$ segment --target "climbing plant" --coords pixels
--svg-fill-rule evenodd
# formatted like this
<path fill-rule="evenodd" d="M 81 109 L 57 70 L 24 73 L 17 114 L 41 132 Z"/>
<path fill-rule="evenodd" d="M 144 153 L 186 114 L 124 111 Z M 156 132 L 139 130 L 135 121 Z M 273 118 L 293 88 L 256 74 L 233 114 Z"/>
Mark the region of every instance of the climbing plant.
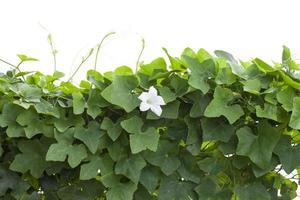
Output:
<path fill-rule="evenodd" d="M 292 58 L 288 48 L 284 47 L 281 62 L 269 64 L 258 58 L 245 62 L 236 60 L 232 55 L 224 51 L 215 51 L 213 55 L 203 49 L 196 52 L 189 48 L 184 49 L 180 57 L 173 57 L 164 49 L 167 59 L 160 57 L 147 64 L 140 64 L 134 73 L 130 67 L 122 66 L 111 72 L 101 73 L 95 70 L 87 70 L 87 78 L 78 85 L 73 84 L 71 80 L 64 82 L 64 74 L 56 71 L 50 76 L 37 71 L 33 72 L 20 71 L 20 66 L 7 63 L 13 68 L 0 76 L 0 197 L 4 200 L 18 199 L 27 200 L 39 199 L 48 200 L 224 200 L 285 200 L 297 198 L 297 173 L 300 165 L 300 67 Z M 38 60 L 24 55 L 19 55 L 20 63 Z M 288 174 L 294 171 L 296 176 L 288 178 L 283 175 L 282 171 Z M 93 54 L 92 50 L 87 58 Z"/>

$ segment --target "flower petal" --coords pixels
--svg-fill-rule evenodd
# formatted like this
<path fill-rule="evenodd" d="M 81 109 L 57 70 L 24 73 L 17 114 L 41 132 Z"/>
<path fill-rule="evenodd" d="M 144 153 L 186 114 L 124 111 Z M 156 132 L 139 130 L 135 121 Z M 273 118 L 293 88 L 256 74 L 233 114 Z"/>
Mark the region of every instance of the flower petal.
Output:
<path fill-rule="evenodd" d="M 165 105 L 164 99 L 160 96 L 154 96 L 156 97 L 152 97 L 154 104 L 155 105 Z"/>
<path fill-rule="evenodd" d="M 139 109 L 140 107 L 140 111 L 144 111 L 149 110 L 150 106 L 149 104 L 145 102 L 141 102 Z"/>
<path fill-rule="evenodd" d="M 149 89 L 148 93 L 152 95 L 157 95 L 157 92 L 156 87 L 155 89 L 152 85 Z"/>
<path fill-rule="evenodd" d="M 152 112 L 156 114 L 158 116 L 160 116 L 162 112 L 162 110 L 160 106 L 158 105 L 152 105 L 150 108 Z"/>
<path fill-rule="evenodd" d="M 149 98 L 149 94 L 146 92 L 142 92 L 142 94 L 137 98 L 144 102 L 148 100 Z"/>

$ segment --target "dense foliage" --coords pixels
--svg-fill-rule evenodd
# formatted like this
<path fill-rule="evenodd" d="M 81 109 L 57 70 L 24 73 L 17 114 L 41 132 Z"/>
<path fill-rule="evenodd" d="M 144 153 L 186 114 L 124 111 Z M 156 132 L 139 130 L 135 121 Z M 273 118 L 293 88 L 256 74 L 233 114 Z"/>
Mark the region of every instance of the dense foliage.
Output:
<path fill-rule="evenodd" d="M 0 199 L 10 200 L 15 199 L 30 200 L 35 199 L 58 200 L 132 200 L 259 200 L 292 199 L 296 198 L 297 179 L 287 178 L 280 173 L 281 169 L 290 174 L 300 166 L 300 84 L 299 65 L 292 59 L 288 48 L 284 46 L 282 62 L 270 65 L 258 58 L 245 62 L 235 60 L 229 53 L 222 51 L 215 51 L 215 57 L 203 49 L 196 52 L 187 47 L 179 58 L 173 57 L 164 49 L 169 59 L 168 63 L 161 57 L 148 64 L 141 64 L 135 74 L 129 67 L 121 66 L 114 71 L 101 74 L 94 70 L 87 71 L 87 80 L 82 80 L 79 86 L 61 81 L 63 74 L 57 71 L 52 75 L 45 75 L 39 72 L 21 72 L 19 65 L 0 77 L 0 142 Z M 138 97 L 143 92 L 147 92 L 152 85 L 156 89 L 166 104 L 161 106 L 163 113 L 159 116 L 150 110 L 142 112 L 139 108 L 141 101 Z M 18 55 L 22 62 L 36 60 L 24 55 Z"/>

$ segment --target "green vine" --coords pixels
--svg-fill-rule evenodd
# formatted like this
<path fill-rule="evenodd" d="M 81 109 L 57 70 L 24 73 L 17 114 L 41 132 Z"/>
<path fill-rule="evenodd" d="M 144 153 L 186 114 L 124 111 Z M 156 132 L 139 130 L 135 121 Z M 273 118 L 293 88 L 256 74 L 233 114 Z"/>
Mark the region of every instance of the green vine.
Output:
<path fill-rule="evenodd" d="M 227 52 L 218 50 L 212 54 L 202 49 L 196 52 L 189 48 L 184 49 L 179 58 L 171 56 L 164 48 L 168 61 L 160 57 L 149 63 L 140 63 L 140 57 L 144 48 L 144 42 L 134 72 L 130 67 L 122 66 L 111 72 L 101 73 L 96 70 L 98 53 L 105 38 L 114 33 L 110 33 L 105 36 L 97 47 L 94 69 L 87 71 L 87 78 L 76 85 L 71 81 L 81 67 L 92 55 L 94 48 L 90 50 L 66 82 L 60 81 L 65 75 L 57 70 L 50 76 L 37 71 L 33 72 L 21 71 L 20 66 L 25 62 L 38 60 L 24 55 L 18 55 L 20 64 L 14 65 L 0 58 L 3 65 L 8 65 L 12 68 L 0 77 L 0 199 L 45 200 L 225 200 L 284 200 L 297 198 L 297 189 L 300 160 L 300 82 L 297 76 L 300 67 L 291 57 L 290 50 L 284 46 L 282 62 L 271 65 L 258 58 L 245 62 L 240 62 Z M 291 176 L 284 176 L 283 171 L 287 174 L 295 173 Z"/>

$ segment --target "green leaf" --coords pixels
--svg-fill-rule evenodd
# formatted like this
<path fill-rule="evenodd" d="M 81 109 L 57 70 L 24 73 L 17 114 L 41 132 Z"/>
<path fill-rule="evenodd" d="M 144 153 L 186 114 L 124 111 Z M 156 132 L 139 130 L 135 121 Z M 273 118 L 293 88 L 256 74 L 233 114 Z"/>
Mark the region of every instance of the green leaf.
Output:
<path fill-rule="evenodd" d="M 92 89 L 90 92 L 89 99 L 88 97 L 87 104 L 87 113 L 94 119 L 102 113 L 102 111 L 101 107 L 104 107 L 110 104 L 105 100 L 103 98 L 100 94 L 101 91 L 96 89 Z"/>
<path fill-rule="evenodd" d="M 117 67 L 114 71 L 114 75 L 120 75 L 122 76 L 133 75 L 133 72 L 131 68 L 127 66 L 119 66 L 121 67 Z"/>
<path fill-rule="evenodd" d="M 174 100 L 176 101 L 171 102 L 166 105 L 165 104 L 162 108 L 162 113 L 160 117 L 159 117 L 152 112 L 153 111 L 148 111 L 147 114 L 146 118 L 149 119 L 156 119 L 163 118 L 172 119 L 176 119 L 178 118 L 180 103 L 178 100 Z"/>
<path fill-rule="evenodd" d="M 60 118 L 58 119 L 53 119 L 54 125 L 57 130 L 61 132 L 65 132 L 68 128 L 75 126 L 81 126 L 85 124 L 85 123 L 81 115 L 74 115 L 72 111 L 71 113 L 65 110 L 61 109 L 60 112 Z"/>
<path fill-rule="evenodd" d="M 10 165 L 11 170 L 19 172 L 24 173 L 28 171 L 36 178 L 40 178 L 42 174 L 48 165 L 45 159 L 45 156 L 48 148 L 50 144 L 45 140 L 39 140 L 35 139 L 35 140 L 20 141 L 18 144 L 18 147 L 21 152 L 21 154 L 16 155 L 13 161 Z"/>
<path fill-rule="evenodd" d="M 149 166 L 144 168 L 143 169 L 140 176 L 140 182 L 148 191 L 153 192 L 154 192 L 157 187 L 158 186 L 161 173 L 155 168 Z"/>
<path fill-rule="evenodd" d="M 70 183 L 62 186 L 57 189 L 57 195 L 58 195 L 57 199 L 70 200 L 90 200 L 98 198 L 98 197 L 103 195 L 104 189 L 102 185 L 97 181 L 93 180 L 89 180 L 91 181 L 82 181 L 75 183 Z"/>
<path fill-rule="evenodd" d="M 152 75 L 155 70 L 167 71 L 166 70 L 166 63 L 164 59 L 160 57 L 161 58 L 158 58 L 154 60 L 151 63 L 147 64 L 142 64 L 139 69 L 139 71 L 150 76 L 151 75 Z"/>
<path fill-rule="evenodd" d="M 170 82 L 171 87 L 173 88 L 176 96 L 179 97 L 184 95 L 188 92 L 189 86 L 188 81 L 186 79 L 179 76 L 175 74 L 174 74 L 169 78 L 171 79 Z"/>
<path fill-rule="evenodd" d="M 179 181 L 178 179 L 169 177 L 164 177 L 162 180 L 159 190 L 158 200 L 174 200 L 174 199 L 178 200 L 182 200 L 197 199 L 196 194 L 193 190 L 195 186 L 193 183 L 185 181 Z"/>
<path fill-rule="evenodd" d="M 146 163 L 142 157 L 142 156 L 138 154 L 136 155 L 132 155 L 127 158 L 124 158 L 120 160 L 116 163 L 115 170 L 116 174 L 121 174 L 125 176 L 135 183 L 136 184 L 139 182 L 141 171 L 146 165 Z"/>
<path fill-rule="evenodd" d="M 182 178 L 186 181 L 190 181 L 195 183 L 199 183 L 202 178 L 201 175 L 203 172 L 198 168 L 197 164 L 196 160 L 197 161 L 195 156 L 186 151 L 187 152 L 182 152 L 180 156 L 181 156 L 181 165 L 177 170 L 177 171 Z"/>
<path fill-rule="evenodd" d="M 285 82 L 286 84 L 298 90 L 300 90 L 300 83 L 299 83 L 295 81 L 291 78 L 284 72 L 283 71 L 279 71 L 280 74 L 282 78 Z"/>
<path fill-rule="evenodd" d="M 73 102 L 73 113 L 76 115 L 81 114 L 85 111 L 84 110 L 86 104 L 85 100 L 83 96 L 80 92 L 74 92 L 73 94 L 72 92 Z"/>
<path fill-rule="evenodd" d="M 189 79 L 188 82 L 191 86 L 197 89 L 199 89 L 205 94 L 209 91 L 210 87 L 208 83 L 208 80 L 211 78 L 215 77 L 215 64 L 213 60 L 212 59 L 206 60 L 201 63 L 199 63 L 199 61 L 197 59 L 186 56 L 184 56 L 185 61 L 186 60 L 191 71 L 191 74 Z"/>
<path fill-rule="evenodd" d="M 190 117 L 196 118 L 204 115 L 204 112 L 207 106 L 211 100 L 211 97 L 208 95 L 202 95 L 200 91 L 195 91 L 195 92 L 188 94 L 188 96 L 193 102 L 190 112 Z"/>
<path fill-rule="evenodd" d="M 0 166 L 0 196 L 3 197 L 9 189 L 14 190 L 18 188 L 16 187 L 20 184 L 25 184 L 21 178 L 15 173 L 7 169 L 2 166 Z M 25 189 L 26 191 L 29 186 L 26 183 L 27 187 Z"/>
<path fill-rule="evenodd" d="M 112 140 L 114 141 L 118 140 L 117 139 L 120 135 L 122 131 L 122 128 L 119 123 L 112 123 L 114 122 L 110 119 L 111 118 L 105 117 L 102 122 L 101 125 L 101 129 L 103 129 L 107 131 L 107 133 Z"/>
<path fill-rule="evenodd" d="M 233 135 L 235 131 L 235 127 L 231 125 L 225 123 L 219 120 L 213 119 L 209 119 L 205 118 L 201 120 L 201 125 L 203 132 L 202 131 L 204 141 L 216 140 L 224 142 L 229 142 L 230 139 L 232 135 Z"/>
<path fill-rule="evenodd" d="M 35 104 L 34 106 L 37 112 L 37 113 L 53 116 L 57 118 L 61 117 L 60 116 L 60 114 L 58 108 L 54 107 L 52 104 L 47 101 L 42 99 L 40 103 Z"/>
<path fill-rule="evenodd" d="M 291 59 L 291 54 L 290 49 L 286 46 L 284 44 L 282 54 L 282 61 L 283 63 L 286 62 Z"/>
<path fill-rule="evenodd" d="M 129 133 L 131 133 L 130 138 L 130 142 L 131 152 L 134 154 L 138 153 L 144 150 L 148 149 L 152 151 L 156 151 L 158 146 L 159 138 L 160 136 L 156 129 L 152 127 L 147 128 L 147 130 L 143 131 L 141 129 L 143 125 L 143 123 L 142 119 L 136 116 L 134 116 L 129 119 L 122 121 L 121 124 L 122 128 L 126 130 Z"/>
<path fill-rule="evenodd" d="M 8 103 L 3 106 L 2 112 L 0 115 L 0 126 L 3 127 L 7 127 L 6 132 L 7 136 L 12 138 L 15 137 L 21 137 L 25 136 L 25 133 L 23 127 L 19 125 L 16 121 L 18 115 L 23 112 L 23 109 L 19 106 L 18 106 L 14 104 Z"/>
<path fill-rule="evenodd" d="M 298 129 L 299 131 L 300 127 L 300 97 L 295 97 L 293 100 L 293 107 L 291 116 L 290 120 L 289 125 L 291 128 Z"/>
<path fill-rule="evenodd" d="M 103 90 L 101 94 L 104 98 L 106 100 L 111 103 L 115 105 L 117 105 L 124 109 L 125 109 L 126 112 L 130 112 L 138 106 L 140 102 L 138 99 L 136 94 L 132 94 L 132 90 L 134 90 L 138 85 L 138 81 L 136 77 L 137 76 L 119 76 L 115 75 L 112 84 L 107 87 Z"/>
<path fill-rule="evenodd" d="M 130 135 L 130 144 L 131 150 L 133 154 L 138 153 L 144 150 L 148 149 L 152 151 L 156 151 L 157 149 L 159 139 L 159 135 L 154 128 L 150 128 L 145 131 L 145 132 L 138 134 L 134 134 Z"/>
<path fill-rule="evenodd" d="M 286 46 L 284 44 L 282 54 L 282 64 L 283 66 L 287 71 L 292 70 L 299 70 L 299 65 L 293 60 L 292 59 L 290 49 Z"/>
<path fill-rule="evenodd" d="M 123 135 L 126 137 L 121 137 L 117 140 L 112 143 L 111 145 L 107 147 L 107 149 L 111 158 L 115 161 L 117 161 L 123 158 L 128 156 L 127 153 L 128 155 L 127 151 L 124 151 L 124 147 L 126 146 L 127 148 L 129 143 L 127 136 Z"/>
<path fill-rule="evenodd" d="M 283 108 L 287 111 L 289 112 L 292 111 L 293 105 L 293 99 L 295 96 L 295 94 L 294 89 L 293 89 L 290 87 L 284 87 L 286 88 L 282 88 L 277 94 L 276 92 L 276 97 L 279 103 L 281 103 Z"/>
<path fill-rule="evenodd" d="M 100 157 L 96 155 L 95 156 L 91 156 L 89 160 L 89 163 L 83 164 L 81 165 L 80 174 L 80 180 L 87 180 L 91 179 L 96 178 L 99 173 L 99 172 L 103 175 L 104 175 L 108 172 L 111 167 L 111 169 L 113 168 L 113 164 L 111 160 L 108 156 L 102 156 Z"/>
<path fill-rule="evenodd" d="M 39 60 L 35 58 L 29 57 L 23 54 L 19 54 L 16 56 L 18 56 L 20 60 L 24 62 L 29 61 L 39 61 Z"/>
<path fill-rule="evenodd" d="M 161 97 L 165 100 L 164 101 L 166 104 L 175 100 L 176 100 L 176 96 L 175 93 L 172 92 L 169 87 L 161 87 L 163 88 L 158 88 L 160 96 L 163 96 Z"/>
<path fill-rule="evenodd" d="M 134 184 L 130 182 L 126 183 L 120 183 L 116 185 L 109 190 L 106 195 L 107 200 L 129 200 L 133 199 L 133 195 L 137 188 L 138 187 Z"/>
<path fill-rule="evenodd" d="M 260 79 L 258 78 L 254 79 L 249 79 L 242 83 L 245 85 L 243 87 L 244 91 L 257 95 L 261 94 L 260 93 L 261 87 L 262 86 L 261 83 Z"/>
<path fill-rule="evenodd" d="M 157 166 L 161 168 L 162 172 L 168 176 L 178 169 L 181 163 L 177 156 L 176 156 L 178 152 L 178 147 L 177 145 L 166 140 L 161 140 L 160 139 L 158 148 L 156 152 L 146 151 L 144 152 L 143 157 L 151 164 Z"/>
<path fill-rule="evenodd" d="M 46 155 L 46 160 L 49 161 L 59 161 L 64 162 L 68 155 L 68 162 L 71 167 L 74 168 L 80 164 L 82 160 L 86 158 L 87 156 L 87 152 L 85 146 L 82 144 L 76 145 L 72 145 L 72 144 L 74 140 L 73 135 L 74 137 L 74 128 L 69 128 L 66 132 L 62 133 L 59 133 L 55 131 L 55 137 L 58 142 L 59 143 L 55 143 L 50 146 Z"/>
<path fill-rule="evenodd" d="M 259 135 L 254 135 L 252 131 L 249 127 L 243 127 L 239 129 L 236 133 L 239 141 L 236 152 L 239 155 L 248 156 L 258 167 L 262 168 L 266 168 L 271 160 L 272 154 L 275 147 L 279 140 L 281 132 L 276 127 L 272 127 L 267 121 L 263 121 L 258 124 L 257 131 Z"/>
<path fill-rule="evenodd" d="M 213 52 L 217 55 L 216 56 L 223 58 L 229 62 L 227 63 L 229 63 L 232 70 L 233 74 L 237 75 L 241 77 L 244 77 L 244 74 L 245 70 L 243 66 L 239 64 L 237 60 L 235 60 L 233 56 L 229 53 L 225 51 L 221 50 L 217 50 Z"/>
<path fill-rule="evenodd" d="M 87 146 L 91 153 L 95 154 L 98 148 L 100 142 L 100 138 L 105 134 L 100 130 L 100 125 L 99 123 L 95 121 L 91 121 L 88 125 L 88 128 L 86 129 L 83 127 L 82 126 L 76 127 L 74 137 L 80 140 Z"/>
<path fill-rule="evenodd" d="M 42 96 L 42 92 L 41 89 L 33 85 L 18 83 L 17 84 L 11 85 L 10 85 L 9 89 L 15 93 L 16 93 L 16 95 L 23 97 L 26 102 L 40 102 L 41 96 Z"/>
<path fill-rule="evenodd" d="M 244 112 L 240 105 L 235 104 L 233 105 L 229 105 L 229 103 L 233 101 L 235 97 L 234 93 L 229 89 L 220 87 L 219 86 L 215 88 L 214 97 L 214 98 L 209 104 L 206 108 L 205 113 L 204 111 L 204 116 L 209 117 L 219 117 L 222 115 L 226 117 L 230 123 L 231 124 L 232 124 L 242 116 L 244 115 Z"/>
<path fill-rule="evenodd" d="M 62 72 L 58 71 L 54 71 L 53 75 L 51 76 L 55 79 L 53 80 L 58 80 L 64 77 L 66 75 Z"/>
<path fill-rule="evenodd" d="M 19 114 L 16 120 L 20 125 L 25 126 L 25 129 L 24 127 L 26 137 L 30 139 L 31 138 L 36 135 L 41 133 L 48 137 L 52 137 L 53 135 L 53 126 L 49 125 L 48 125 L 46 120 L 40 119 L 39 115 L 32 109 L 28 110 L 26 110 Z"/>
<path fill-rule="evenodd" d="M 184 67 L 181 63 L 181 61 L 177 58 L 172 57 L 168 52 L 166 48 L 163 48 L 163 50 L 167 55 L 171 64 L 170 67 L 171 69 L 176 70 L 180 70 L 184 68 Z"/>
<path fill-rule="evenodd" d="M 215 79 L 216 83 L 220 85 L 221 84 L 231 85 L 232 84 L 236 81 L 236 77 L 232 72 L 230 66 L 228 66 L 229 64 L 223 59 L 219 60 L 217 60 L 218 66 L 219 64 L 219 69 L 217 75 Z"/>
<path fill-rule="evenodd" d="M 283 168 L 287 174 L 289 174 L 294 170 L 300 166 L 300 160 L 298 159 L 300 156 L 300 145 L 292 146 L 291 144 L 291 140 L 289 136 L 286 136 L 282 137 L 275 148 L 274 153 L 278 155 Z"/>
<path fill-rule="evenodd" d="M 202 180 L 198 186 L 195 189 L 199 196 L 199 200 L 218 200 L 231 199 L 232 195 L 231 191 L 225 190 L 227 189 L 222 190 L 222 189 L 215 181 L 208 178 L 204 178 L 206 179 L 202 179 Z"/>
<path fill-rule="evenodd" d="M 197 57 L 200 63 L 208 59 L 211 59 L 212 57 L 205 49 L 201 48 L 200 48 L 197 53 Z"/>
<path fill-rule="evenodd" d="M 216 175 L 221 172 L 225 170 L 226 166 L 225 165 L 224 160 L 223 160 L 219 157 L 207 157 L 203 159 L 198 161 L 197 163 L 200 169 L 207 173 L 209 173 L 215 175 Z"/>
<path fill-rule="evenodd" d="M 278 121 L 278 110 L 276 105 L 268 104 L 270 103 L 265 103 L 264 106 L 263 110 L 260 105 L 256 106 L 255 105 L 256 113 L 257 117 L 261 118 L 265 118 L 270 119 L 276 121 Z"/>
<path fill-rule="evenodd" d="M 269 72 L 273 72 L 277 70 L 275 69 L 271 66 L 262 60 L 258 58 L 255 58 L 253 61 L 257 66 L 260 70 L 266 73 Z"/>
<path fill-rule="evenodd" d="M 270 195 L 264 186 L 260 183 L 252 183 L 242 186 L 237 186 L 235 190 L 235 192 L 238 198 L 242 200 L 271 200 L 271 196 Z"/>
<path fill-rule="evenodd" d="M 200 149 L 201 135 L 201 130 L 200 125 L 198 119 L 193 119 L 186 116 L 184 119 L 185 123 L 187 124 L 188 130 L 188 134 L 186 140 L 187 149 L 194 155 L 198 154 Z M 189 147 L 195 147 L 199 150 L 195 151 L 191 150 Z"/>

